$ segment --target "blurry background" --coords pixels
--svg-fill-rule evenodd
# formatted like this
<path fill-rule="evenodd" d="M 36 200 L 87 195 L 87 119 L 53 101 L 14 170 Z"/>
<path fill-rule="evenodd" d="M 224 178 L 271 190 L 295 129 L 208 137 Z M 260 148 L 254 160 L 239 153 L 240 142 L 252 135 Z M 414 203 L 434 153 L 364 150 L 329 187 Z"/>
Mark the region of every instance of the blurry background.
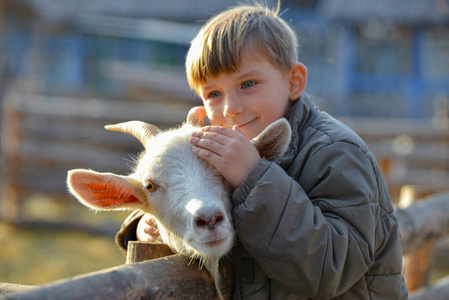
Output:
<path fill-rule="evenodd" d="M 201 103 L 187 85 L 184 70 L 184 60 L 190 41 L 207 18 L 238 2 L 230 0 L 213 1 L 207 0 L 76 0 L 0 0 L 0 129 L 2 134 L 0 158 L 0 282 L 35 284 L 84 273 L 123 263 L 125 259 L 114 245 L 113 236 L 128 213 L 92 213 L 67 194 L 65 184 L 67 169 L 83 168 L 127 174 L 134 157 L 142 148 L 134 138 L 123 134 L 107 132 L 102 128 L 106 124 L 136 119 L 153 123 L 165 128 L 183 122 L 190 107 Z M 382 167 L 394 201 L 398 201 L 403 185 L 421 186 L 430 193 L 448 188 L 449 140 L 449 0 L 376 0 L 282 0 L 282 15 L 298 33 L 301 46 L 299 60 L 309 68 L 307 91 L 322 108 L 350 125 L 366 140 Z"/>

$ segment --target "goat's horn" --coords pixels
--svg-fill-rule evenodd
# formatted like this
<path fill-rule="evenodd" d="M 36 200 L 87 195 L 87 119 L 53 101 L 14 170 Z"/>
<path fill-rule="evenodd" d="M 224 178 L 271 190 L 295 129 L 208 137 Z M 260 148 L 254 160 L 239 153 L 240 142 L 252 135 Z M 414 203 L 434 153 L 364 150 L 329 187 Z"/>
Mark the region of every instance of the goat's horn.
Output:
<path fill-rule="evenodd" d="M 118 131 L 130 134 L 137 138 L 142 144 L 145 148 L 150 137 L 157 134 L 161 132 L 161 131 L 157 126 L 140 121 L 128 121 L 130 122 L 125 122 L 112 125 L 106 125 L 105 128 L 112 131 Z"/>

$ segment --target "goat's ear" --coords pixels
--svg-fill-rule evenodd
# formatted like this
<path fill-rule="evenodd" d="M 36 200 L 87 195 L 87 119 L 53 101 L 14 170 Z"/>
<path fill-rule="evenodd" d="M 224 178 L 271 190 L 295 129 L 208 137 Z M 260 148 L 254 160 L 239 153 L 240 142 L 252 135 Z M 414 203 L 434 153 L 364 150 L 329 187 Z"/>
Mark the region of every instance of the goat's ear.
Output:
<path fill-rule="evenodd" d="M 287 149 L 290 142 L 291 136 L 291 128 L 288 122 L 284 117 L 274 122 L 268 126 L 256 137 L 251 141 L 258 151 L 261 157 L 264 157 L 269 160 L 274 161 L 280 159 Z"/>
<path fill-rule="evenodd" d="M 100 173 L 88 170 L 77 169 L 68 172 L 67 183 L 70 192 L 83 204 L 96 210 L 108 210 L 131 209 L 142 208 L 146 200 L 144 193 L 139 187 L 140 183 L 136 180 L 131 178 L 110 173 Z"/>

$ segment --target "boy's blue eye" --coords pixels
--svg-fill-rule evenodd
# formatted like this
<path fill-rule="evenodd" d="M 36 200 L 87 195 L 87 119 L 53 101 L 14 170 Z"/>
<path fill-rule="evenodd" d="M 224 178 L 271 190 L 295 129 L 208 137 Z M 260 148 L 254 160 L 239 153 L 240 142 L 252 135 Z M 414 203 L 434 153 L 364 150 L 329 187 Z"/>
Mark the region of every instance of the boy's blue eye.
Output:
<path fill-rule="evenodd" d="M 221 96 L 221 93 L 217 91 L 213 91 L 215 92 L 211 92 L 209 95 L 209 98 L 215 98 Z"/>
<path fill-rule="evenodd" d="M 249 88 L 255 85 L 255 82 L 253 81 L 247 81 L 242 84 L 242 88 Z"/>

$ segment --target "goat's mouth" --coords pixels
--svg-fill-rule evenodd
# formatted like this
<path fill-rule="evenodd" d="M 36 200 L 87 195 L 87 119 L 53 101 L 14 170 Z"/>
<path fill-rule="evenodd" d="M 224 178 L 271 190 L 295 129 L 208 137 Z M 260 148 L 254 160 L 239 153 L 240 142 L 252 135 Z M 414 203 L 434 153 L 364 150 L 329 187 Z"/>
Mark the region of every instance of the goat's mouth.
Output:
<path fill-rule="evenodd" d="M 217 246 L 225 242 L 226 239 L 218 239 L 216 240 L 210 241 L 203 243 L 207 246 Z"/>

